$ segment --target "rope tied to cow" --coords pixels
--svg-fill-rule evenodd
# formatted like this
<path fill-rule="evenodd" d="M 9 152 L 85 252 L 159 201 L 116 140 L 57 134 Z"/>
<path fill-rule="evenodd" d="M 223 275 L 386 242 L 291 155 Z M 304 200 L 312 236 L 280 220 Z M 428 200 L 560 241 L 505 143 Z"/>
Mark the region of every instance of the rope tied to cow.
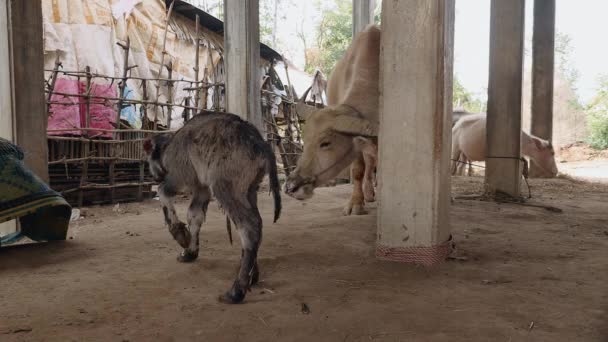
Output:
<path fill-rule="evenodd" d="M 532 198 L 531 187 L 528 180 L 529 178 L 529 162 L 523 157 L 505 157 L 497 156 L 499 157 L 491 156 L 487 156 L 486 159 L 506 159 L 519 160 L 523 162 L 524 166 L 523 165 L 522 176 L 528 190 L 528 199 Z M 471 162 L 466 161 L 451 159 L 451 161 L 462 164 L 467 165 L 473 166 L 484 169 L 486 168 L 485 166 L 469 163 Z"/>

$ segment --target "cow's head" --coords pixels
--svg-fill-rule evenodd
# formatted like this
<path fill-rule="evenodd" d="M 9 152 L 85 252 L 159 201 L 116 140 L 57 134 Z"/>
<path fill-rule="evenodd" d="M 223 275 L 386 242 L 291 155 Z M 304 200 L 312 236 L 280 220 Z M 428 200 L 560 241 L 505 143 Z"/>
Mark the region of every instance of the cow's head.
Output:
<path fill-rule="evenodd" d="M 151 174 L 156 182 L 162 182 L 166 176 L 167 172 L 163 163 L 162 157 L 165 149 L 168 144 L 171 140 L 172 134 L 162 134 L 151 137 L 146 138 L 143 143 L 143 148 L 149 165 L 149 169 Z"/>
<path fill-rule="evenodd" d="M 531 147 L 527 153 L 530 158 L 541 170 L 540 174 L 535 174 L 534 176 L 547 178 L 551 178 L 556 176 L 558 172 L 555 159 L 555 152 L 552 144 L 548 141 L 535 137 L 531 137 L 533 143 Z"/>
<path fill-rule="evenodd" d="M 325 184 L 334 178 L 343 170 L 351 164 L 357 155 L 372 144 L 370 137 L 377 136 L 378 132 L 378 125 L 364 118 L 355 110 L 349 106 L 342 105 L 334 107 L 328 107 L 313 113 L 309 116 L 303 129 L 304 151 L 298 162 L 297 167 L 289 177 L 286 183 L 286 193 L 294 198 L 302 200 L 312 197 L 314 188 Z"/>

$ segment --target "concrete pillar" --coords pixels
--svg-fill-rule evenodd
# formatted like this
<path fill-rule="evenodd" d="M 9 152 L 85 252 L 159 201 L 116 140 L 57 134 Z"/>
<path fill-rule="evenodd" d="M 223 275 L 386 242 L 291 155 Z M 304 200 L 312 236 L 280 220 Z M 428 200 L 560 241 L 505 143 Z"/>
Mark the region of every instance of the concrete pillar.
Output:
<path fill-rule="evenodd" d="M 374 23 L 374 16 L 375 0 L 353 0 L 353 11 L 352 15 L 353 27 L 353 37 L 359 32 L 364 30 L 367 25 Z"/>
<path fill-rule="evenodd" d="M 11 70 L 9 50 L 9 30 L 8 5 L 6 1 L 0 1 L 0 100 L 0 137 L 12 141 L 14 136 L 13 131 L 12 96 L 11 85 Z M 16 220 L 8 222 L 0 223 L 0 236 L 7 235 L 16 231 Z"/>
<path fill-rule="evenodd" d="M 532 84 L 531 133 L 544 139 L 551 141 L 552 137 L 553 119 L 553 98 L 554 76 L 555 32 L 555 22 L 556 4 L 555 0 L 535 0 L 534 5 L 533 61 L 532 72 Z M 541 170 L 532 162 L 531 165 L 530 175 L 535 176 L 539 175 Z"/>
<path fill-rule="evenodd" d="M 10 34 L 13 92 L 13 105 L 15 121 L 15 139 L 17 143 L 25 152 L 25 164 L 43 180 L 48 181 L 48 170 L 47 123 L 46 103 L 44 89 L 44 53 L 43 38 L 42 9 L 40 1 L 10 0 L 8 8 L 11 28 Z"/>
<path fill-rule="evenodd" d="M 254 124 L 260 131 L 264 132 L 260 98 L 261 86 L 261 79 L 259 65 L 260 54 L 259 37 L 259 0 L 224 0 L 224 26 L 225 52 L 226 90 L 225 94 L 227 111 L 238 115 Z"/>
<path fill-rule="evenodd" d="M 525 0 L 492 0 L 491 11 L 489 84 L 488 89 L 486 169 L 486 191 L 492 195 L 500 193 L 515 197 L 520 197 L 521 165 L 520 154 L 521 117 L 522 109 L 522 85 L 525 9 Z"/>
<path fill-rule="evenodd" d="M 382 40 L 381 44 L 379 166 L 378 174 L 379 194 L 377 258 L 428 265 L 433 265 L 444 260 L 451 250 L 449 219 L 448 215 L 450 203 L 450 178 L 449 174 L 451 139 L 452 87 L 453 66 L 454 1 L 434 0 L 384 0 L 382 11 Z"/>

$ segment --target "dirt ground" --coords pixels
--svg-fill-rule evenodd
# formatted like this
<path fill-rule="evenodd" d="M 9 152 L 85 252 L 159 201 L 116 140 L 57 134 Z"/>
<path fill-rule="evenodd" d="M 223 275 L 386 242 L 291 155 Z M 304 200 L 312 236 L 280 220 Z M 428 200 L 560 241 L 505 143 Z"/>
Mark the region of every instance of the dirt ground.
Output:
<path fill-rule="evenodd" d="M 376 209 L 366 216 L 341 217 L 342 206 L 349 193 L 349 186 L 319 189 L 311 202 L 298 202 L 284 196 L 284 213 L 278 224 L 267 223 L 260 258 L 262 283 L 251 292 L 243 305 L 230 306 L 218 303 L 217 297 L 231 285 L 240 254 L 238 243 L 231 247 L 227 241 L 224 218 L 213 203 L 202 235 L 202 253 L 197 263 L 181 264 L 175 260 L 180 249 L 163 226 L 158 201 L 123 205 L 115 212 L 111 206 L 91 208 L 73 226 L 67 242 L 3 247 L 0 251 L 0 341 L 506 341 L 608 341 L 608 186 L 560 180 L 532 180 L 533 202 L 562 208 L 562 214 L 540 208 L 457 199 L 452 206 L 451 223 L 459 257 L 431 270 L 404 264 L 378 261 L 374 257 Z M 453 179 L 454 195 L 480 193 L 482 178 L 457 177 Z M 271 222 L 271 197 L 259 196 L 265 222 Z M 179 214 L 185 217 L 186 199 L 178 202 Z"/>

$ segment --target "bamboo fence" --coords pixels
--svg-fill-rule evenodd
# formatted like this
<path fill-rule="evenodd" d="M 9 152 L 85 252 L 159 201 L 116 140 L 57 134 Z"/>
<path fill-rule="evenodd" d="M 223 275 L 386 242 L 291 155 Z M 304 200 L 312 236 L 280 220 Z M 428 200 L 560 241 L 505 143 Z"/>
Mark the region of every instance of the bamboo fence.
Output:
<path fill-rule="evenodd" d="M 64 70 L 61 62 L 58 58 L 53 69 L 45 70 L 49 76 L 46 82 L 47 115 L 53 115 L 52 110 L 58 106 L 74 106 L 84 110 L 83 124 L 79 126 L 48 130 L 49 155 L 49 171 L 51 175 L 51 187 L 63 193 L 72 204 L 80 206 L 89 204 L 110 203 L 135 200 L 140 201 L 153 194 L 152 189 L 153 182 L 146 171 L 147 166 L 144 159 L 143 142 L 148 136 L 173 130 L 171 116 L 177 110 L 181 110 L 185 122 L 195 115 L 212 111 L 223 111 L 224 106 L 222 96 L 224 83 L 219 80 L 217 70 L 222 62 L 205 69 L 202 78 L 199 72 L 199 47 L 195 51 L 195 80 L 173 79 L 171 62 L 162 63 L 157 78 L 134 77 L 130 74 L 138 65 L 129 65 L 130 40 L 118 43 L 124 52 L 122 75 L 114 76 L 94 73 L 88 65 L 84 70 Z M 280 157 L 279 169 L 288 174 L 295 167 L 298 156 L 302 153 L 301 120 L 295 110 L 296 100 L 291 92 L 291 83 L 286 88 L 286 96 L 272 91 L 271 76 L 267 76 L 262 90 L 261 97 L 267 139 Z M 117 117 L 111 124 L 114 129 L 91 128 L 91 108 L 94 105 L 112 108 Z M 139 106 L 142 123 L 142 129 L 135 129 L 119 119 L 123 109 L 134 105 Z M 59 78 L 77 79 L 78 83 L 84 82 L 85 90 L 78 93 L 62 92 L 55 89 Z M 100 80 L 113 86 L 117 83 L 119 94 L 115 96 L 93 95 L 93 88 Z M 141 99 L 127 98 L 126 90 L 127 82 L 140 85 Z M 188 93 L 180 103 L 173 101 L 177 87 Z M 151 101 L 148 91 L 152 85 L 157 90 L 155 98 Z M 160 89 L 166 90 L 167 101 L 160 101 Z M 213 92 L 212 104 L 208 106 L 207 96 L 210 88 Z M 166 122 L 159 122 L 158 111 L 165 113 Z M 282 115 L 273 116 L 273 106 L 278 106 L 278 110 Z M 276 75 L 271 64 L 266 75 Z M 167 70 L 167 77 L 162 77 L 163 69 Z M 195 40 L 201 45 L 201 36 Z"/>

